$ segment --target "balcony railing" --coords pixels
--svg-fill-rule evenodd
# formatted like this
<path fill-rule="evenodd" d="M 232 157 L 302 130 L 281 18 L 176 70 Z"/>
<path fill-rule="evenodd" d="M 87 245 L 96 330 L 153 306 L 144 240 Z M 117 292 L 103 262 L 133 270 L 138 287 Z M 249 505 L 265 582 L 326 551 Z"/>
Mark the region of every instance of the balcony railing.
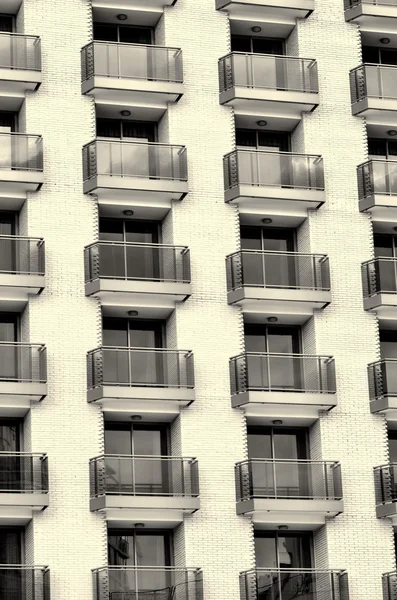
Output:
<path fill-rule="evenodd" d="M 350 83 L 352 99 L 353 104 L 366 98 L 389 99 L 397 99 L 397 66 L 384 65 L 378 64 L 363 64 L 350 72 Z"/>
<path fill-rule="evenodd" d="M 35 567 L 23 565 L 8 564 L 4 564 L 0 566 L 0 587 L 2 600 L 50 600 L 50 572 L 48 567 Z"/>
<path fill-rule="evenodd" d="M 234 87 L 241 87 L 295 92 L 318 93 L 318 85 L 317 62 L 313 59 L 235 52 L 219 59 L 220 92 L 223 92 Z"/>
<path fill-rule="evenodd" d="M 1 170 L 30 171 L 39 172 L 43 171 L 43 141 L 41 136 L 30 135 L 19 133 L 0 133 L 0 181 L 1 179 Z"/>
<path fill-rule="evenodd" d="M 99 278 L 126 280 L 139 280 L 186 283 L 190 283 L 190 258 L 189 249 L 185 246 L 175 246 L 163 244 L 146 244 L 115 242 L 97 242 L 85 248 L 85 281 L 89 282 Z"/>
<path fill-rule="evenodd" d="M 227 280 L 228 291 L 247 286 L 264 288 L 269 287 L 273 288 L 330 291 L 329 261 L 327 255 L 316 255 L 292 252 L 282 252 L 243 250 L 230 255 L 226 258 Z"/>
<path fill-rule="evenodd" d="M 37 275 L 44 275 L 45 269 L 45 263 L 44 240 L 41 238 L 31 238 L 19 236 L 12 236 L 0 235 L 0 274 Z"/>
<path fill-rule="evenodd" d="M 169 456 L 143 456 L 107 455 L 97 457 L 90 460 L 90 473 L 91 497 L 97 497 L 107 494 L 136 496 L 145 495 L 169 497 L 177 496 L 182 497 L 195 497 L 199 496 L 198 465 L 197 460 L 193 458 L 184 458 Z"/>
<path fill-rule="evenodd" d="M 0 382 L 4 381 L 20 383 L 46 383 L 47 379 L 46 350 L 45 345 L 40 345 L 20 343 L 0 342 Z"/>
<path fill-rule="evenodd" d="M 321 156 L 313 155 L 296 154 L 287 152 L 273 152 L 261 150 L 244 150 L 238 149 L 224 156 L 224 173 L 225 191 L 240 185 L 263 187 L 273 187 L 291 189 L 324 190 L 324 179 L 323 160 Z"/>
<path fill-rule="evenodd" d="M 109 176 L 127 178 L 139 178 L 155 180 L 170 180 L 187 181 L 187 159 L 185 147 L 166 144 L 125 141 L 96 140 L 83 147 L 83 176 L 85 181 L 97 176 Z"/>
<path fill-rule="evenodd" d="M 397 501 L 397 463 L 391 463 L 391 464 L 379 466 L 374 468 L 375 486 L 375 491 L 376 505 L 378 506 L 383 504 L 392 503 Z"/>
<path fill-rule="evenodd" d="M 149 387 L 170 388 L 194 388 L 194 373 L 193 354 L 189 351 L 162 349 L 119 347 L 102 347 L 89 352 L 87 356 L 88 372 L 88 390 L 103 386 Z"/>
<path fill-rule="evenodd" d="M 253 458 L 236 464 L 235 469 L 237 501 L 244 501 L 252 498 L 281 499 L 342 500 L 342 484 L 340 462 L 330 462 L 303 460 L 259 459 Z"/>
<path fill-rule="evenodd" d="M 203 593 L 202 574 L 201 570 L 172 567 L 159 567 L 110 566 L 93 570 L 94 600 L 199 600 L 203 600 Z"/>
<path fill-rule="evenodd" d="M 371 160 L 358 166 L 358 187 L 360 200 L 372 195 L 378 194 L 388 196 L 397 195 L 397 161 L 377 160 Z"/>
<path fill-rule="evenodd" d="M 0 494 L 13 492 L 22 494 L 31 493 L 48 493 L 48 462 L 46 454 L 19 453 L 0 452 Z"/>
<path fill-rule="evenodd" d="M 90 78 L 96 76 L 115 78 L 139 79 L 148 81 L 171 82 L 181 83 L 183 79 L 182 54 L 181 50 L 177 48 L 169 48 L 151 45 L 121 43 L 101 41 L 96 41 L 89 44 L 82 49 L 82 80 L 85 81 Z"/>
<path fill-rule="evenodd" d="M 334 359 L 329 356 L 323 356 L 292 354 L 258 353 L 248 352 L 230 359 L 230 366 L 231 388 L 232 395 L 252 391 L 275 392 L 294 392 L 324 394 L 334 394 L 336 390 L 335 367 Z"/>
<path fill-rule="evenodd" d="M 311 569 L 292 569 L 282 568 L 278 569 L 266 568 L 261 568 L 240 573 L 240 600 L 258 600 L 267 599 L 288 600 L 297 598 L 315 600 L 349 600 L 348 583 L 347 573 L 343 571 L 338 571 Z"/>
<path fill-rule="evenodd" d="M 397 359 L 385 359 L 373 363 L 368 366 L 368 375 L 370 398 L 370 402 L 386 396 L 393 396 L 397 397 Z"/>
<path fill-rule="evenodd" d="M 383 600 L 397 600 L 397 571 L 393 571 L 395 572 L 391 572 L 383 574 L 382 578 L 383 596 Z"/>
<path fill-rule="evenodd" d="M 362 264 L 362 273 L 363 289 L 364 299 L 380 293 L 386 293 L 397 294 L 397 258 L 389 257 L 379 257 L 366 262 Z"/>
<path fill-rule="evenodd" d="M 41 47 L 40 38 L 36 36 L 30 36 L 13 33 L 0 32 L 0 69 L 4 68 L 16 70 L 22 70 L 41 71 Z"/>

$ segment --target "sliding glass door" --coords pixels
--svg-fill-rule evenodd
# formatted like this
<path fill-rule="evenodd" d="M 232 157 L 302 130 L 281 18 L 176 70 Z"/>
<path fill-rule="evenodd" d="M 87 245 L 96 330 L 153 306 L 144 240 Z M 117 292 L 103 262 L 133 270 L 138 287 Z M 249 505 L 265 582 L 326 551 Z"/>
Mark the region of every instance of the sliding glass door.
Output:
<path fill-rule="evenodd" d="M 22 541 L 23 535 L 22 528 L 13 527 L 0 527 L 0 564 L 5 565 L 20 565 L 22 562 Z M 23 583 L 24 572 L 19 569 L 0 569 L 0 598 L 8 600 L 25 600 L 26 596 Z"/>

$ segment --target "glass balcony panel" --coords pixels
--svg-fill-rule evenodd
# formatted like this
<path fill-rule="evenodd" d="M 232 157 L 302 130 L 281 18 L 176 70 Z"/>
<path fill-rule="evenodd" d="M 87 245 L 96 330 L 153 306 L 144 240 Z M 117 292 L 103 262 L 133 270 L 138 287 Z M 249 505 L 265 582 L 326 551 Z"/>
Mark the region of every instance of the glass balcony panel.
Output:
<path fill-rule="evenodd" d="M 0 235 L 0 273 L 15 274 L 44 274 L 44 244 L 41 239 L 25 238 L 14 236 L 4 236 Z"/>
<path fill-rule="evenodd" d="M 41 382 L 45 383 L 46 377 L 45 350 L 44 346 L 19 343 L 12 343 L 0 342 L 0 381 L 33 382 Z"/>
<path fill-rule="evenodd" d="M 31 136 L 23 134 L 13 133 L 0 133 L 0 178 L 1 176 L 1 169 L 31 171 L 43 171 L 43 157 L 42 138 L 39 136 Z"/>
<path fill-rule="evenodd" d="M 44 493 L 48 491 L 47 460 L 46 455 L 17 453 L 0 452 L 0 493 Z"/>
<path fill-rule="evenodd" d="M 364 298 L 369 297 L 381 293 L 397 293 L 397 258 L 380 257 L 362 264 L 362 275 Z"/>
<path fill-rule="evenodd" d="M 41 69 L 40 50 L 40 39 L 36 37 L 17 34 L 3 33 L 0 33 L 0 68 L 9 68 L 23 70 L 31 70 L 38 71 Z"/>

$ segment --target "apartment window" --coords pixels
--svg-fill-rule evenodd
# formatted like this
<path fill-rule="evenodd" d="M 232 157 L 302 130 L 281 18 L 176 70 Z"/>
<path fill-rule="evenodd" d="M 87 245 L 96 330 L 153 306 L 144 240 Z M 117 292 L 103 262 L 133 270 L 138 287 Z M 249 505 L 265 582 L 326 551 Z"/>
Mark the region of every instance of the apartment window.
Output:
<path fill-rule="evenodd" d="M 306 429 L 288 428 L 278 428 L 253 426 L 249 426 L 247 431 L 248 435 L 248 452 L 250 458 L 304 460 L 309 458 L 308 451 L 308 433 Z"/>
<path fill-rule="evenodd" d="M 295 533 L 255 531 L 255 550 L 256 564 L 257 568 L 294 569 L 308 569 L 312 567 L 312 533 Z M 288 593 L 283 584 L 283 596 Z M 285 585 L 289 581 L 289 577 L 286 573 Z"/>
<path fill-rule="evenodd" d="M 397 330 L 384 330 L 380 329 L 380 343 L 381 355 L 382 359 L 393 358 L 397 358 Z M 388 376 L 389 378 L 389 371 Z"/>
<path fill-rule="evenodd" d="M 366 63 L 380 64 L 391 65 L 397 65 L 397 49 L 390 48 L 390 49 L 385 48 L 381 47 L 369 46 L 362 46 L 362 52 L 363 62 Z"/>
<path fill-rule="evenodd" d="M 171 592 L 171 582 L 169 572 L 155 568 L 171 566 L 173 561 L 172 536 L 168 530 L 148 530 L 144 531 L 124 529 L 108 529 L 108 558 L 109 566 L 121 566 L 154 567 L 153 570 L 141 571 L 130 571 L 126 570 L 120 573 L 122 580 L 119 585 L 115 580 L 111 585 L 114 595 L 119 591 L 136 594 L 136 591 L 157 593 L 159 597 L 167 598 L 172 596 L 166 594 Z"/>
<path fill-rule="evenodd" d="M 157 139 L 157 131 L 156 124 L 151 122 L 101 118 L 97 118 L 96 124 L 97 132 L 97 137 L 111 138 L 134 140 L 142 142 L 155 142 Z"/>
<path fill-rule="evenodd" d="M 153 44 L 154 34 L 153 28 L 136 26 L 113 24 L 95 22 L 94 25 L 94 41 L 102 41 L 126 43 L 150 45 Z"/>
<path fill-rule="evenodd" d="M 231 34 L 231 46 L 232 52 L 254 53 L 274 55 L 285 55 L 284 43 L 284 39 L 272 38 L 267 38 L 252 36 L 245 36 L 235 35 Z"/>
<path fill-rule="evenodd" d="M 0 564 L 5 565 L 21 565 L 23 562 L 23 529 L 16 527 L 0 527 Z M 23 573 L 19 570 L 14 570 L 8 571 L 4 570 L 0 570 L 0 598 L 9 599 L 17 599 L 24 598 Z"/>
<path fill-rule="evenodd" d="M 130 461 L 124 458 L 108 458 L 110 468 L 107 479 L 107 489 L 112 492 L 112 481 L 114 484 L 114 492 L 132 493 L 139 495 L 167 494 L 170 490 L 170 480 L 167 461 L 153 460 L 149 457 L 167 456 L 169 452 L 169 431 L 167 426 L 163 424 L 142 424 L 105 422 L 105 454 L 118 456 L 123 455 L 138 457 L 146 457 L 139 460 Z"/>
<path fill-rule="evenodd" d="M 286 152 L 290 151 L 290 134 L 285 132 L 269 131 L 266 132 L 258 130 L 238 128 L 236 130 L 236 143 L 237 147 L 258 149 L 263 150 L 277 152 Z"/>
<path fill-rule="evenodd" d="M 379 138 L 368 138 L 368 150 L 370 159 L 377 159 L 381 158 L 389 160 L 397 160 L 397 141 Z M 391 174 L 388 176 L 392 177 L 394 175 Z"/>
<path fill-rule="evenodd" d="M 0 32 L 7 33 L 12 33 L 14 30 L 14 18 L 10 15 L 0 15 Z"/>
<path fill-rule="evenodd" d="M 120 384 L 162 386 L 166 380 L 165 374 L 167 365 L 163 355 L 155 350 L 164 347 L 165 336 L 164 331 L 164 323 L 160 321 L 146 321 L 112 318 L 103 318 L 103 346 L 112 348 L 107 352 L 104 362 L 104 376 L 106 381 Z M 127 351 L 122 348 L 129 348 Z"/>
<path fill-rule="evenodd" d="M 247 352 L 277 353 L 298 354 L 301 352 L 300 326 L 275 326 L 255 324 L 245 324 L 244 332 L 245 334 L 245 346 Z"/>

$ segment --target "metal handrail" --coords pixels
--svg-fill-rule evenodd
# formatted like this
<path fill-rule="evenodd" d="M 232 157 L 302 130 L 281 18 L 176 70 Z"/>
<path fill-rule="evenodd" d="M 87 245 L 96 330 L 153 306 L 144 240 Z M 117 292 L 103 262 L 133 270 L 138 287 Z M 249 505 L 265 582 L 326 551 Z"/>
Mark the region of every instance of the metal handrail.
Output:
<path fill-rule="evenodd" d="M 39 350 L 43 350 L 46 348 L 45 344 L 34 344 L 22 342 L 6 342 L 0 341 L 0 346 L 14 346 L 23 347 L 38 348 Z"/>
<path fill-rule="evenodd" d="M 194 353 L 190 350 L 186 350 L 163 348 L 136 347 L 124 346 L 100 346 L 96 348 L 87 352 L 88 355 L 101 350 L 115 350 L 126 351 L 135 350 L 144 352 L 148 351 L 149 352 L 174 353 L 178 353 L 182 354 L 187 357 Z"/>
<path fill-rule="evenodd" d="M 38 244 L 42 245 L 43 241 L 44 243 L 44 238 L 31 237 L 27 236 L 13 235 L 6 235 L 0 234 L 0 240 L 3 239 L 8 239 L 13 241 L 16 240 L 37 241 Z"/>
<path fill-rule="evenodd" d="M 284 358 L 286 357 L 290 357 L 314 358 L 328 360 L 334 360 L 334 357 L 330 355 L 316 355 L 312 354 L 288 353 L 280 353 L 258 352 L 242 352 L 241 354 L 234 356 L 229 359 L 230 361 L 235 359 L 249 355 L 260 356 L 271 356 Z"/>
<path fill-rule="evenodd" d="M 397 257 L 379 256 L 376 257 L 362 263 L 362 267 L 363 266 L 374 263 L 379 262 L 380 260 L 384 261 L 393 262 L 397 262 Z"/>
<path fill-rule="evenodd" d="M 92 569 L 92 572 L 97 572 L 107 570 L 120 570 L 151 571 L 155 570 L 164 571 L 187 572 L 202 573 L 202 568 L 187 567 L 165 566 L 150 566 L 118 565 L 109 565 Z"/>
<path fill-rule="evenodd" d="M 170 244 L 154 243 L 121 242 L 117 241 L 99 240 L 97 241 L 85 246 L 85 250 L 99 245 L 109 245 L 113 246 L 113 245 L 122 247 L 126 246 L 131 247 L 142 247 L 146 248 L 150 247 L 157 248 L 165 248 L 180 249 L 184 251 L 190 250 L 188 246 L 176 245 Z"/>
<path fill-rule="evenodd" d="M 235 149 L 225 154 L 224 158 L 231 156 L 236 153 L 257 153 L 273 155 L 283 155 L 292 157 L 295 156 L 301 156 L 307 158 L 312 158 L 322 160 L 322 155 L 315 154 L 311 154 L 292 152 L 281 151 L 273 152 L 269 150 L 265 150 L 260 148 L 251 149 L 244 147 L 236 147 Z"/>
<path fill-rule="evenodd" d="M 397 358 L 385 358 L 369 363 L 368 366 L 369 367 L 375 366 L 386 362 L 396 362 L 397 364 Z"/>
<path fill-rule="evenodd" d="M 297 464 L 317 464 L 326 465 L 339 466 L 341 461 L 326 461 L 306 459 L 288 459 L 266 458 L 256 458 L 252 457 L 235 463 L 236 466 L 244 464 L 249 464 L 253 462 L 264 463 L 274 463 Z"/>
<path fill-rule="evenodd" d="M 0 456 L 3 455 L 20 457 L 18 456 L 26 456 L 35 457 L 46 458 L 48 457 L 47 453 L 29 452 L 16 452 L 0 451 Z"/>
<path fill-rule="evenodd" d="M 389 164 L 387 163 L 396 164 L 397 162 L 397 156 L 393 157 L 390 157 L 386 159 L 380 159 L 382 158 L 376 159 L 372 158 L 359 164 L 356 169 L 358 169 L 371 163 L 378 162 L 376 163 Z"/>
<path fill-rule="evenodd" d="M 275 568 L 267 567 L 256 567 L 258 568 L 249 569 L 245 571 L 241 571 L 240 574 L 243 575 L 250 573 L 263 572 L 276 572 L 309 573 L 338 573 L 342 574 L 347 572 L 343 569 L 331 569 L 309 568 L 291 568 L 273 567 Z"/>
<path fill-rule="evenodd" d="M 90 142 L 84 145 L 83 149 L 88 147 L 94 144 L 99 143 L 105 142 L 108 144 L 125 144 L 147 146 L 157 147 L 176 148 L 180 148 L 180 155 L 186 150 L 186 146 L 182 145 L 157 142 L 150 142 L 134 140 L 129 140 L 125 138 L 121 139 L 117 139 L 105 137 L 97 137 Z"/>
<path fill-rule="evenodd" d="M 286 55 L 278 55 L 261 53 L 245 52 L 234 51 L 225 55 L 217 60 L 219 62 L 234 55 L 256 56 L 260 56 L 273 57 L 279 59 L 286 59 L 295 61 L 300 62 L 304 61 L 308 61 L 309 65 L 316 64 L 316 59 L 302 57 L 298 57 Z"/>
<path fill-rule="evenodd" d="M 104 453 L 106 454 L 99 455 L 90 459 L 90 462 L 92 462 L 106 458 L 118 458 L 132 460 L 130 459 L 137 460 L 142 459 L 146 460 L 150 459 L 155 460 L 163 459 L 161 460 L 176 460 L 182 462 L 186 461 L 190 463 L 197 462 L 197 458 L 193 457 L 183 457 L 168 455 L 138 455 L 116 454 L 112 454 Z"/>
<path fill-rule="evenodd" d="M 131 47 L 157 49 L 170 50 L 175 52 L 178 54 L 182 52 L 181 48 L 175 47 L 171 47 L 159 45 L 151 44 L 140 44 L 136 43 L 120 42 L 100 40 L 93 40 L 82 47 L 82 51 L 83 50 L 95 44 L 103 45 L 107 45 L 122 46 Z"/>
<path fill-rule="evenodd" d="M 318 258 L 322 260 L 328 259 L 328 255 L 323 254 L 307 253 L 291 251 L 280 251 L 264 250 L 246 249 L 242 249 L 230 254 L 226 258 L 238 255 L 243 253 L 252 254 L 261 254 L 259 255 L 268 254 L 276 255 L 295 256 L 302 256 Z"/>

